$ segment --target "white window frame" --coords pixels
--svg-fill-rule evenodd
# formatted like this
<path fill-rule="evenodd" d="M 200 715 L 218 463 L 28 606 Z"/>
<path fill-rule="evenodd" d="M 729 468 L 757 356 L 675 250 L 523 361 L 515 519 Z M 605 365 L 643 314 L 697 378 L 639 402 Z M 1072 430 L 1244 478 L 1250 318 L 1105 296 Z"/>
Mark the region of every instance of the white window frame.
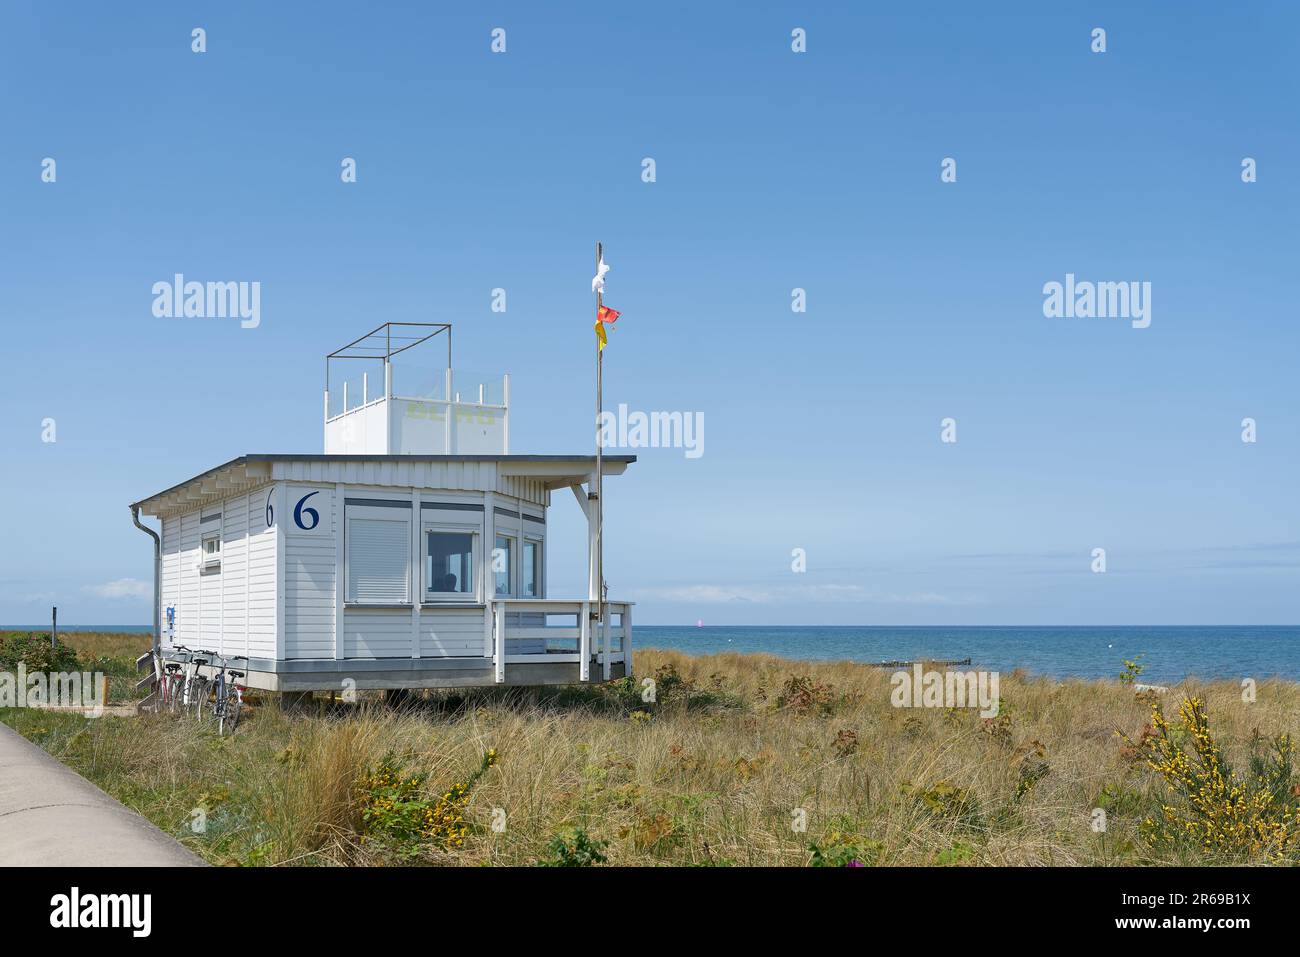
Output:
<path fill-rule="evenodd" d="M 540 536 L 531 534 L 523 534 L 524 547 L 520 549 L 519 561 L 520 565 L 520 572 L 519 583 L 522 590 L 524 561 L 527 551 L 527 545 L 531 544 L 536 547 L 537 563 L 535 570 L 535 582 L 537 594 L 532 598 L 541 599 L 546 597 L 545 579 L 545 551 L 544 538 Z"/>
<path fill-rule="evenodd" d="M 345 532 L 344 545 L 345 605 L 372 607 L 408 608 L 412 605 L 411 586 L 411 515 L 408 509 L 346 504 L 345 509 Z M 351 565 L 352 524 L 357 519 L 367 521 L 386 521 L 405 524 L 407 534 L 403 554 L 405 571 L 404 576 L 407 599 L 395 602 L 358 601 L 355 595 Z"/>
<path fill-rule="evenodd" d="M 496 531 L 493 537 L 493 554 L 497 547 L 496 542 L 498 538 L 506 539 L 510 544 L 508 548 L 509 560 L 506 572 L 508 588 L 506 593 L 502 594 L 496 591 L 496 573 L 493 561 L 488 566 L 492 573 L 492 594 L 493 600 L 499 600 L 519 597 L 517 593 L 520 580 L 518 573 L 520 566 L 521 557 L 520 536 L 511 529 Z"/>
<path fill-rule="evenodd" d="M 204 569 L 216 568 L 221 566 L 222 533 L 219 528 L 213 531 L 201 533 L 199 560 L 200 567 Z M 216 547 L 214 551 L 209 554 L 208 545 L 215 542 Z"/>
<path fill-rule="evenodd" d="M 477 523 L 461 523 L 452 521 L 424 519 L 421 524 L 420 541 L 420 575 L 422 598 L 425 603 L 456 604 L 481 604 L 486 584 L 483 580 L 482 541 L 481 525 Z M 448 592 L 432 591 L 426 578 L 429 559 L 428 533 L 469 534 L 472 542 L 471 567 L 474 571 L 475 579 L 473 592 Z"/>

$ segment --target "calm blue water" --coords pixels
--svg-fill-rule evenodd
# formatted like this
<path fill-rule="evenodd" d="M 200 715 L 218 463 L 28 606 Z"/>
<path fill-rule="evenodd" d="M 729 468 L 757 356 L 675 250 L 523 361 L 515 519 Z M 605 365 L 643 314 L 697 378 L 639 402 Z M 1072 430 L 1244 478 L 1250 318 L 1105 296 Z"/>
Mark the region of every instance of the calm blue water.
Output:
<path fill-rule="evenodd" d="M 1146 669 L 1142 679 L 1158 683 L 1174 682 L 1189 676 L 1224 679 L 1279 677 L 1300 681 L 1300 626 L 1149 627 L 1143 626 L 1068 627 L 710 626 L 636 626 L 634 636 L 635 646 L 680 650 L 687 653 L 760 652 L 792 659 L 865 661 L 972 658 L 972 667 L 1008 672 L 1020 667 L 1031 673 L 1055 677 L 1114 678 L 1123 668 L 1122 660 L 1142 654 Z M 70 626 L 59 630 L 149 633 L 149 625 Z M 49 630 L 47 625 L 5 627 L 1 630 Z"/>
<path fill-rule="evenodd" d="M 949 660 L 972 659 L 971 667 L 1007 672 L 1019 667 L 1031 673 L 1054 677 L 1113 678 L 1123 670 L 1123 660 L 1141 654 L 1146 668 L 1141 680 L 1167 684 L 1187 677 L 1239 679 L 1277 676 L 1300 681 L 1300 626 L 1221 627 L 881 627 L 649 626 L 635 625 L 634 646 L 680 650 L 687 653 L 762 652 L 792 659 L 869 661 L 930 659 Z"/>
<path fill-rule="evenodd" d="M 59 629 L 60 634 L 67 632 L 133 633 L 152 634 L 152 625 L 65 625 L 60 622 Z M 34 625 L 12 625 L 0 626 L 0 631 L 35 631 L 49 633 L 52 624 L 48 621 L 42 624 Z"/>

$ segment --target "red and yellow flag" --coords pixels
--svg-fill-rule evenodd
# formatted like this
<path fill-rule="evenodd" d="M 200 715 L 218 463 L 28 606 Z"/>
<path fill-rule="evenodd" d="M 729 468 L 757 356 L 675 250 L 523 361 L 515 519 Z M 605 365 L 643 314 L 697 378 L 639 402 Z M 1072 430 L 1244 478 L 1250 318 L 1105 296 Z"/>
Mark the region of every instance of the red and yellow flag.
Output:
<path fill-rule="evenodd" d="M 618 311 L 602 305 L 597 310 L 597 321 L 593 326 L 598 342 L 598 351 L 603 350 L 607 343 L 607 335 L 604 326 L 615 322 L 622 313 Z"/>

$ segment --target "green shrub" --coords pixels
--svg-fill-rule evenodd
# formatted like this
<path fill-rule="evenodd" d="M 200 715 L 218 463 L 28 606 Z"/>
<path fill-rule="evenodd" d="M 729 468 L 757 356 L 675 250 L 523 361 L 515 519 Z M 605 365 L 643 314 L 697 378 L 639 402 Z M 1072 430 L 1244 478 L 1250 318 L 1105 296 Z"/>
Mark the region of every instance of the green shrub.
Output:
<path fill-rule="evenodd" d="M 808 845 L 810 854 L 809 867 L 861 867 L 872 866 L 878 863 L 885 847 L 879 842 L 854 835 L 832 832 L 821 843 L 813 842 Z"/>
<path fill-rule="evenodd" d="M 914 796 L 920 806 L 934 818 L 950 821 L 961 826 L 972 828 L 981 828 L 985 826 L 985 820 L 978 800 L 967 789 L 957 786 L 946 780 L 941 780 L 932 786 L 914 791 Z M 905 786 L 904 791 L 912 790 L 909 786 Z"/>
<path fill-rule="evenodd" d="M 776 700 L 777 708 L 788 709 L 799 715 L 813 714 L 825 717 L 833 714 L 836 704 L 833 686 L 819 682 L 807 676 L 792 676 L 785 683 Z"/>
<path fill-rule="evenodd" d="M 14 671 L 20 663 L 30 672 L 65 672 L 78 670 L 78 659 L 75 651 L 57 638 L 52 643 L 50 633 L 30 632 L 7 632 L 0 636 L 0 667 Z"/>
<path fill-rule="evenodd" d="M 376 766 L 370 768 L 358 783 L 365 834 L 362 840 L 371 840 L 401 857 L 410 858 L 418 857 L 428 845 L 444 850 L 463 847 L 470 828 L 464 817 L 472 789 L 485 772 L 496 764 L 497 754 L 494 748 L 484 754 L 480 766 L 463 782 L 456 782 L 437 798 L 426 797 L 427 772 L 408 773 L 403 762 L 390 752 Z"/>
<path fill-rule="evenodd" d="M 1167 788 L 1158 816 L 1147 816 L 1139 830 L 1150 846 L 1191 848 L 1216 861 L 1242 862 L 1261 857 L 1280 862 L 1293 857 L 1300 848 L 1300 785 L 1294 782 L 1292 738 L 1283 732 L 1268 740 L 1256 733 L 1251 743 L 1251 769 L 1248 775 L 1238 775 L 1227 761 L 1210 728 L 1206 706 L 1200 698 L 1186 698 L 1180 706 L 1177 725 L 1171 725 L 1158 701 L 1152 705 L 1152 734 L 1143 736 L 1141 743 L 1125 742 L 1141 750 L 1147 766 L 1161 776 Z"/>
<path fill-rule="evenodd" d="M 607 857 L 601 852 L 610 842 L 603 840 L 592 840 L 582 828 L 576 828 L 568 835 L 557 835 L 548 843 L 549 858 L 542 859 L 537 862 L 538 866 L 547 867 L 586 867 L 606 863 Z"/>

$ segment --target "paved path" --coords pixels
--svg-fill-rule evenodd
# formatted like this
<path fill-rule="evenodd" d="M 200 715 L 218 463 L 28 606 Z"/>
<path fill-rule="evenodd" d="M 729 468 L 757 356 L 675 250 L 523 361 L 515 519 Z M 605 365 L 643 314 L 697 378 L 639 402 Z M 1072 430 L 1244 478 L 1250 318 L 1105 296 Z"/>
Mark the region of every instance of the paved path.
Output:
<path fill-rule="evenodd" d="M 0 867 L 23 866 L 202 866 L 202 860 L 143 818 L 4 725 L 0 723 Z"/>

